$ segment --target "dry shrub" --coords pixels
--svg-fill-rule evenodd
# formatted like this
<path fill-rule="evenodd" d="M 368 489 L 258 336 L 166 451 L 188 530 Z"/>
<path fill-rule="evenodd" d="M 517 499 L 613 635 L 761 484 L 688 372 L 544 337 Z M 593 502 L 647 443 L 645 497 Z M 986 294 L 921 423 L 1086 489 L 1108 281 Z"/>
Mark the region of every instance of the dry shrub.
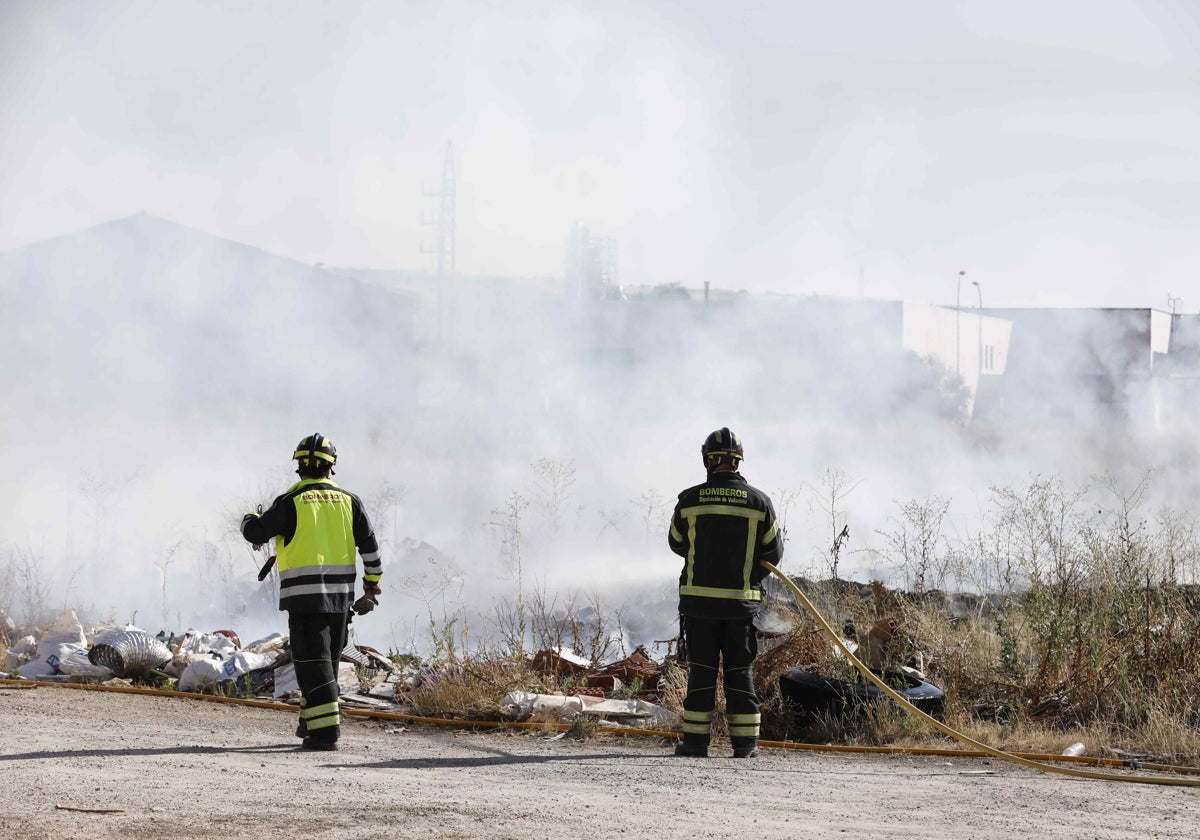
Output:
<path fill-rule="evenodd" d="M 951 622 L 944 614 L 907 608 L 902 626 L 905 636 L 919 644 L 920 652 L 916 666 L 933 682 L 946 692 L 946 718 L 948 722 L 959 721 L 972 714 L 975 705 L 986 705 L 1000 712 L 1021 706 L 1025 703 L 1023 687 L 1000 678 L 994 665 L 999 655 L 1001 642 L 992 625 L 988 622 L 972 619 Z"/>
<path fill-rule="evenodd" d="M 889 700 L 884 700 L 855 707 L 853 712 L 838 715 L 818 714 L 813 721 L 804 728 L 802 733 L 807 741 L 818 743 L 839 743 L 859 746 L 914 745 L 920 742 L 928 742 L 929 727 L 919 719 Z"/>
<path fill-rule="evenodd" d="M 1124 754 L 1147 760 L 1159 759 L 1167 763 L 1176 763 L 1195 759 L 1200 753 L 1200 731 L 1180 718 L 1189 717 L 1195 720 L 1197 700 L 1193 699 L 1190 715 L 1181 716 L 1176 710 L 1152 706 L 1145 720 L 1135 733 L 1122 730 L 1111 733 L 1105 743 L 1114 750 L 1119 750 Z"/>
<path fill-rule="evenodd" d="M 779 689 L 779 680 L 791 668 L 801 666 L 825 674 L 842 673 L 846 663 L 833 652 L 832 643 L 810 622 L 800 621 L 797 613 L 795 626 L 783 635 L 760 643 L 760 652 L 754 664 L 754 678 L 755 690 L 759 698 L 762 718 L 761 734 L 764 739 L 773 740 L 787 739 L 791 731 L 791 713 Z"/>
<path fill-rule="evenodd" d="M 1056 753 L 1078 739 L 1095 755 L 1107 749 L 1130 755 L 1169 756 L 1176 761 L 1200 756 L 1200 589 L 1178 583 L 1200 578 L 1200 537 L 1195 521 L 1166 512 L 1149 524 L 1137 512 L 1142 486 L 1130 494 L 1109 493 L 1107 505 L 1093 505 L 1085 494 L 1039 478 L 1023 488 L 995 490 L 983 530 L 954 546 L 938 536 L 937 525 L 944 503 L 933 498 L 930 517 L 920 508 L 906 507 L 889 544 L 903 550 L 918 591 L 906 594 L 836 579 L 819 582 L 796 580 L 834 627 L 860 639 L 882 618 L 900 618 L 900 635 L 888 662 L 914 665 L 947 693 L 946 723 L 976 739 L 1012 751 Z M 762 705 L 764 738 L 790 737 L 792 723 L 779 690 L 779 678 L 798 664 L 831 678 L 851 677 L 849 668 L 807 614 L 792 608 L 789 633 L 761 644 L 754 681 Z M 409 699 L 417 710 L 466 718 L 497 715 L 499 700 L 511 689 L 555 691 L 567 685 L 548 685 L 509 655 L 491 663 L 480 657 L 413 692 Z M 621 636 L 619 614 L 576 607 L 541 593 L 522 604 L 520 630 L 509 638 L 509 653 L 533 642 L 596 654 L 598 644 Z M 947 745 L 949 738 L 885 701 L 854 715 L 819 721 L 808 734 L 820 740 L 872 744 Z M 686 691 L 686 671 L 668 659 L 659 689 L 660 705 L 680 711 Z M 975 600 L 951 599 L 921 587 L 941 580 L 948 569 L 958 581 L 978 584 Z M 723 694 L 719 685 L 713 735 L 724 733 Z"/>
<path fill-rule="evenodd" d="M 658 685 L 658 705 L 675 712 L 682 713 L 684 700 L 686 696 L 688 671 L 686 667 L 680 665 L 674 657 L 667 659 L 664 663 Z"/>
<path fill-rule="evenodd" d="M 501 700 L 511 691 L 522 691 L 539 693 L 552 693 L 558 690 L 552 681 L 531 670 L 523 659 L 468 658 L 460 665 L 447 667 L 421 677 L 416 686 L 400 698 L 415 715 L 468 720 L 499 720 L 505 716 Z"/>
<path fill-rule="evenodd" d="M 936 528 L 945 505 L 938 499 L 904 505 L 885 541 L 884 558 L 902 571 L 917 591 L 900 597 L 904 633 L 911 641 L 910 660 L 947 693 L 947 723 L 1006 749 L 1053 753 L 1077 739 L 1094 751 L 1109 747 L 1135 753 L 1134 743 L 1157 755 L 1198 757 L 1196 732 L 1200 719 L 1200 611 L 1192 582 L 1200 569 L 1200 529 L 1193 515 L 1164 510 L 1148 515 L 1142 510 L 1149 476 L 1126 489 L 1104 476 L 1093 487 L 1069 487 L 1053 479 L 1033 478 L 1023 487 L 995 488 L 980 532 L 954 544 Z M 980 593 L 965 614 L 950 615 L 948 600 L 940 593 L 921 590 L 931 579 L 919 571 L 949 569 L 956 580 L 975 583 Z M 877 617 L 889 598 L 859 589 L 860 604 L 847 603 L 843 589 L 827 591 L 818 607 L 839 626 L 849 616 Z M 829 725 L 829 737 L 852 737 Z"/>

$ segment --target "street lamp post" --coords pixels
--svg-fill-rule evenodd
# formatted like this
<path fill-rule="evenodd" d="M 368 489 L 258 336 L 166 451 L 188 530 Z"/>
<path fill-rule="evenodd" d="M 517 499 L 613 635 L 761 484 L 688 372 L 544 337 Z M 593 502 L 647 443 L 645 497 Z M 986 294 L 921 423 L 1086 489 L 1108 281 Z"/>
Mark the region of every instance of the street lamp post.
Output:
<path fill-rule="evenodd" d="M 957 278 L 956 291 L 956 375 L 961 376 L 961 367 L 960 363 L 961 355 L 961 283 L 966 271 L 959 270 Z"/>

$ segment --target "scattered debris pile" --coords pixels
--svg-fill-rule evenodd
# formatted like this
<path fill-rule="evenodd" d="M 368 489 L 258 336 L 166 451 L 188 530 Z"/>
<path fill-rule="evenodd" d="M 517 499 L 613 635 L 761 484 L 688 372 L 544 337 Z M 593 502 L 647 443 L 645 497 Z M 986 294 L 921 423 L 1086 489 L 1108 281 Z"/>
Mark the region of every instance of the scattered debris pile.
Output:
<path fill-rule="evenodd" d="M 823 720 L 853 718 L 870 705 L 887 697 L 883 692 L 852 667 L 839 648 L 819 632 L 798 627 L 795 631 L 766 640 L 760 639 L 761 653 L 754 669 L 761 697 L 776 691 L 783 704 L 779 711 L 784 722 L 804 727 Z M 846 622 L 842 632 L 842 644 L 891 688 L 919 709 L 939 719 L 944 714 L 945 692 L 927 681 L 923 672 L 902 662 L 911 644 L 903 632 L 901 620 L 893 615 L 877 620 L 866 633 L 857 632 L 851 622 Z"/>
<path fill-rule="evenodd" d="M 656 704 L 662 668 L 647 655 L 644 648 L 639 646 L 630 656 L 597 668 L 586 659 L 564 648 L 541 650 L 529 662 L 535 672 L 553 679 L 573 683 L 569 693 L 549 694 L 514 691 L 505 696 L 501 704 L 509 716 L 519 720 L 530 718 L 572 720 L 590 717 L 603 726 L 635 726 L 670 729 L 678 725 L 680 715 Z"/>
<path fill-rule="evenodd" d="M 671 656 L 659 663 L 640 646 L 626 657 L 610 663 L 595 663 L 567 648 L 545 648 L 526 661 L 528 681 L 482 678 L 469 663 L 426 663 L 413 656 L 393 660 L 371 648 L 350 643 L 343 649 L 338 677 L 342 705 L 408 713 L 422 706 L 415 693 L 429 688 L 437 705 L 417 714 L 483 719 L 480 715 L 498 715 L 509 720 L 592 722 L 599 725 L 677 730 L 680 714 L 662 704 L 665 696 L 677 706 L 680 683 L 664 679 Z M 85 630 L 73 611 L 67 611 L 39 636 L 28 634 L 10 641 L 1 676 L 51 681 L 140 683 L 183 691 L 299 703 L 300 697 L 287 637 L 278 633 L 244 644 L 234 630 L 152 634 L 131 625 Z M 873 687 L 832 677 L 846 670 L 839 653 L 813 634 L 761 632 L 756 678 L 774 681 L 788 711 L 796 716 L 850 712 L 853 706 L 876 699 Z M 864 658 L 872 670 L 895 678 L 892 682 L 911 699 L 935 704 L 929 711 L 939 714 L 945 695 L 925 682 L 922 673 L 894 662 L 905 648 L 899 620 L 888 616 L 862 635 L 847 626 L 847 646 Z"/>
<path fill-rule="evenodd" d="M 74 676 L 107 679 L 114 676 L 111 670 L 103 666 L 94 665 L 89 658 L 88 644 L 82 626 L 72 610 L 59 617 L 38 639 L 33 635 L 25 635 L 10 644 L 6 657 L 4 672 L 28 679 L 45 679 L 54 677 L 69 678 Z"/>
<path fill-rule="evenodd" d="M 183 691 L 299 702 L 299 695 L 287 637 L 277 633 L 243 645 L 237 633 L 226 629 L 204 634 L 193 629 L 181 634 L 161 632 L 155 636 L 133 625 L 85 630 L 74 611 L 66 611 L 39 638 L 29 633 L 10 643 L 0 677 L 59 682 L 146 684 Z M 372 648 L 348 644 L 343 652 L 338 678 L 344 705 L 395 709 L 395 669 L 387 658 Z"/>
<path fill-rule="evenodd" d="M 604 696 L 612 694 L 630 695 L 649 702 L 658 701 L 657 691 L 661 674 L 661 666 L 647 655 L 644 647 L 639 646 L 632 654 L 618 661 L 596 668 L 586 659 L 564 648 L 542 650 L 533 656 L 531 666 L 535 672 L 560 680 L 566 677 L 573 677 L 577 686 L 575 693 L 579 695 Z"/>

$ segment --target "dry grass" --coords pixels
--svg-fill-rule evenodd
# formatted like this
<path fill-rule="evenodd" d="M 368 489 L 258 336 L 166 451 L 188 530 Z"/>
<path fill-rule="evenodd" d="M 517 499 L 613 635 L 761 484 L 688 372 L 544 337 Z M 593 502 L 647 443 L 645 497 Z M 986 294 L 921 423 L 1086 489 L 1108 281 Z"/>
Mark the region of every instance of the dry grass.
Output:
<path fill-rule="evenodd" d="M 397 696 L 413 713 L 421 716 L 468 720 L 500 720 L 507 716 L 501 701 L 511 690 L 538 693 L 555 693 L 561 689 L 555 682 L 531 670 L 526 662 L 520 659 L 466 658 L 461 664 L 437 668 L 427 668 L 418 676 L 416 687 Z"/>
<path fill-rule="evenodd" d="M 1056 754 L 1077 740 L 1092 754 L 1114 754 L 1192 765 L 1200 758 L 1200 669 L 1196 660 L 1197 619 L 1187 602 L 1170 593 L 1140 593 L 1140 604 L 1155 603 L 1160 622 L 1153 633 L 1132 634 L 1110 616 L 1097 616 L 1102 604 L 1119 609 L 1123 601 L 1110 591 L 1099 597 L 1083 590 L 1065 591 L 1063 599 L 1033 609 L 1054 610 L 1061 618 L 1056 636 L 1046 636 L 1043 623 L 1025 604 L 1013 599 L 1000 614 L 984 619 L 954 620 L 930 598 L 899 604 L 904 638 L 893 652 L 893 661 L 921 666 L 928 679 L 947 691 L 946 724 L 977 740 L 1008 751 Z M 796 628 L 759 656 L 755 681 L 763 701 L 764 737 L 793 738 L 819 743 L 890 744 L 918 747 L 954 746 L 949 738 L 890 704 L 880 704 L 857 715 L 820 720 L 800 731 L 794 727 L 778 690 L 778 677 L 791 666 L 803 665 L 826 676 L 845 679 L 847 667 L 806 617 L 800 616 Z M 857 618 L 841 607 L 846 619 L 860 627 L 875 617 L 874 604 L 863 600 Z"/>
<path fill-rule="evenodd" d="M 1036 584 L 1031 592 L 982 603 L 969 617 L 955 616 L 941 593 L 901 594 L 873 585 L 801 582 L 824 616 L 862 640 L 879 621 L 894 617 L 901 630 L 881 654 L 887 665 L 914 665 L 947 693 L 945 723 L 970 737 L 1004 751 L 1055 755 L 1078 740 L 1090 755 L 1109 755 L 1175 764 L 1197 764 L 1200 750 L 1200 600 L 1169 584 L 1142 586 L 1147 577 L 1134 575 L 1124 589 L 1108 583 L 1094 588 Z M 763 739 L 923 748 L 954 748 L 962 745 L 887 701 L 852 714 L 820 719 L 800 730 L 779 691 L 779 677 L 798 664 L 832 678 L 851 678 L 852 670 L 808 615 L 793 607 L 775 605 L 792 629 L 777 638 L 764 640 L 754 670 L 763 716 Z M 503 719 L 502 697 L 514 690 L 538 693 L 573 693 L 578 677 L 541 675 L 532 669 L 519 643 L 511 639 L 497 651 L 454 657 L 423 667 L 417 686 L 399 697 L 415 714 L 466 720 Z M 682 711 L 687 672 L 668 656 L 658 687 L 658 703 L 667 709 Z M 594 627 L 567 610 L 569 633 L 554 641 L 600 638 L 611 631 L 611 614 L 598 607 L 588 613 Z M 726 735 L 723 692 L 719 684 L 713 736 Z M 581 723 L 576 738 L 589 736 L 588 723 Z M 533 623 L 551 624 L 535 609 Z"/>

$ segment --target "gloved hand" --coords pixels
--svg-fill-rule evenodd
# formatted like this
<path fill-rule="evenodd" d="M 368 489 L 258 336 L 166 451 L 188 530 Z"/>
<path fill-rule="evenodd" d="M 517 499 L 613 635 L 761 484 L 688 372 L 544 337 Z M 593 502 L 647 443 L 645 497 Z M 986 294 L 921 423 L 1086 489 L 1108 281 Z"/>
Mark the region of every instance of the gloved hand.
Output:
<path fill-rule="evenodd" d="M 374 594 L 367 593 L 360 598 L 351 606 L 356 615 L 363 615 L 370 612 L 377 606 L 378 602 Z"/>
<path fill-rule="evenodd" d="M 242 519 L 239 531 L 245 536 L 245 526 L 251 521 L 256 521 L 260 515 L 252 512 L 247 512 Z M 261 548 L 261 544 L 255 544 L 252 548 L 256 551 Z"/>

